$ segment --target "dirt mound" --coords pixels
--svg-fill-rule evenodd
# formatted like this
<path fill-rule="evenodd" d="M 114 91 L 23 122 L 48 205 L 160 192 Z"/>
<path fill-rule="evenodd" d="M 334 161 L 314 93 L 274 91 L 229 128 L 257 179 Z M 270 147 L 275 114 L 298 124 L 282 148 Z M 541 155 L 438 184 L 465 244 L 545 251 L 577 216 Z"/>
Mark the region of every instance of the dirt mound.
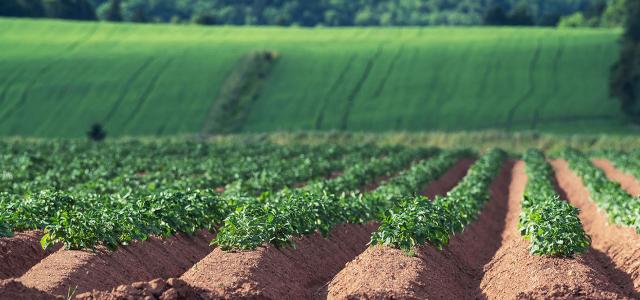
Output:
<path fill-rule="evenodd" d="M 119 285 L 140 281 L 145 281 L 160 277 L 167 278 L 179 276 L 196 262 L 206 256 L 212 249 L 208 244 L 214 235 L 207 232 L 200 232 L 194 236 L 178 235 L 165 239 L 151 238 L 143 242 L 136 242 L 129 246 L 123 247 L 114 252 L 102 249 L 95 252 L 81 251 L 60 250 L 44 259 L 23 275 L 20 279 L 26 286 L 31 287 L 57 295 L 64 295 L 69 288 L 77 288 L 77 293 L 82 293 L 93 290 L 107 291 Z"/>
<path fill-rule="evenodd" d="M 21 299 L 30 300 L 55 300 L 64 299 L 61 297 L 56 297 L 35 289 L 26 287 L 21 283 L 12 279 L 7 280 L 0 280 L 0 299 L 7 300 L 23 300 Z"/>
<path fill-rule="evenodd" d="M 622 292 L 604 275 L 599 270 L 592 254 L 581 255 L 575 258 L 559 258 L 535 256 L 528 252 L 529 242 L 524 240 L 517 229 L 520 211 L 520 204 L 527 180 L 524 162 L 518 162 L 514 167 L 509 188 L 501 197 L 508 198 L 508 210 L 502 244 L 492 259 L 484 268 L 485 272 L 480 284 L 481 292 L 488 298 L 495 299 L 534 298 L 532 299 L 549 298 L 551 294 L 561 298 L 574 296 L 595 299 L 616 299 L 623 298 Z"/>
<path fill-rule="evenodd" d="M 633 176 L 617 169 L 607 160 L 594 160 L 593 163 L 598 167 L 604 171 L 606 175 L 609 179 L 617 182 L 630 194 L 634 196 L 640 196 L 640 181 Z"/>
<path fill-rule="evenodd" d="M 471 165 L 473 164 L 474 160 L 469 158 L 465 158 L 458 162 L 452 167 L 442 176 L 436 180 L 429 183 L 424 189 L 421 194 L 429 198 L 429 199 L 433 199 L 437 195 L 444 195 L 456 185 L 466 174 Z"/>
<path fill-rule="evenodd" d="M 640 298 L 640 236 L 632 228 L 624 227 L 609 223 L 605 213 L 598 210 L 596 204 L 590 199 L 588 190 L 582 183 L 581 179 L 571 171 L 566 161 L 558 160 L 552 162 L 560 188 L 571 204 L 580 209 L 580 218 L 585 230 L 592 237 L 592 247 L 596 250 L 594 254 L 596 259 L 603 267 L 603 271 L 628 295 Z"/>
<path fill-rule="evenodd" d="M 122 285 L 109 292 L 103 292 L 97 291 L 84 293 L 76 296 L 77 300 L 106 300 L 129 299 L 151 299 L 170 300 L 185 299 L 189 300 L 194 299 L 203 299 L 197 290 L 189 286 L 181 279 L 171 278 L 167 280 L 161 279 L 156 279 L 149 282 L 138 282 L 128 285 Z"/>
<path fill-rule="evenodd" d="M 439 251 L 430 246 L 419 247 L 416 251 L 416 255 L 412 257 L 406 256 L 401 250 L 382 246 L 375 246 L 369 248 L 346 266 L 329 284 L 327 299 L 464 299 L 466 289 L 464 282 L 468 281 L 464 273 L 449 253 Z"/>
<path fill-rule="evenodd" d="M 328 299 L 362 298 L 378 299 L 382 298 L 449 299 L 470 299 L 477 292 L 473 274 L 480 274 L 484 263 L 491 258 L 500 241 L 507 201 L 503 199 L 493 199 L 487 205 L 477 221 L 469 225 L 464 232 L 453 237 L 448 247 L 441 252 L 428 244 L 418 248 L 414 257 L 408 257 L 401 250 L 379 246 L 368 249 L 345 267 L 329 284 Z M 443 194 L 453 187 L 465 174 L 472 161 L 464 160 L 459 163 L 439 180 L 428 187 L 427 192 L 432 187 L 440 187 L 430 191 Z M 512 163 L 508 163 L 502 168 L 502 173 L 491 185 L 492 192 L 503 193 L 508 185 Z"/>
<path fill-rule="evenodd" d="M 325 240 L 318 232 L 296 240 L 296 249 L 288 248 L 279 249 L 271 245 L 267 245 L 254 251 L 240 252 L 225 252 L 217 249 L 195 265 L 180 278 L 193 287 L 206 291 L 207 297 L 216 298 L 259 298 L 282 299 L 309 299 L 347 263 L 366 248 L 371 234 L 378 225 L 370 224 L 368 225 L 338 225 Z"/>
<path fill-rule="evenodd" d="M 6 279 L 20 276 L 40 261 L 56 250 L 44 251 L 40 244 L 40 239 L 43 235 L 41 231 L 26 231 L 17 233 L 12 237 L 8 237 L 0 238 L 0 279 Z"/>

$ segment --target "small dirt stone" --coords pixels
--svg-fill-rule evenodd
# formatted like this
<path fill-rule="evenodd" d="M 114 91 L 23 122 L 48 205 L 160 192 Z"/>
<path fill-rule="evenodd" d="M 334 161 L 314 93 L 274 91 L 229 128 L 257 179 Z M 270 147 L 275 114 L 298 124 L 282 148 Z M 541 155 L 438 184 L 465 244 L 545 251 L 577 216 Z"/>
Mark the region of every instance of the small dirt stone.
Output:
<path fill-rule="evenodd" d="M 177 300 L 179 296 L 179 295 L 178 291 L 174 288 L 171 288 L 166 291 L 160 296 L 160 300 Z"/>
<path fill-rule="evenodd" d="M 136 289 L 137 289 L 141 290 L 146 288 L 147 287 L 147 283 L 145 282 L 134 282 L 131 286 Z"/>
<path fill-rule="evenodd" d="M 153 294 L 155 296 L 160 296 L 167 286 L 167 284 L 161 279 L 157 279 L 152 281 L 151 281 L 147 290 Z"/>

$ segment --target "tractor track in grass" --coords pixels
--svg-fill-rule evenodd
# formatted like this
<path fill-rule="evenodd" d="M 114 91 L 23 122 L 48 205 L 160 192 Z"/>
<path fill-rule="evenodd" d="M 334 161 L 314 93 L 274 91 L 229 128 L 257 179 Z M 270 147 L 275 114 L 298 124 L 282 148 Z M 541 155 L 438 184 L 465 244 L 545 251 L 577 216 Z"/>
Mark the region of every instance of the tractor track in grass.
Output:
<path fill-rule="evenodd" d="M 118 97 L 113 105 L 102 121 L 103 125 L 109 122 L 121 106 L 123 101 L 129 93 L 130 89 L 134 83 L 143 72 L 147 69 L 149 65 L 151 65 L 155 58 L 152 57 L 147 59 L 135 70 L 131 73 L 126 82 L 124 87 L 121 89 Z"/>
<path fill-rule="evenodd" d="M 8 279 L 22 275 L 39 262 L 58 249 L 47 251 L 43 250 L 40 243 L 40 239 L 43 235 L 42 231 L 32 230 L 33 231 L 16 232 L 13 237 L 6 237 L 0 238 L 0 280 Z"/>
<path fill-rule="evenodd" d="M 389 78 L 392 74 L 394 70 L 397 63 L 400 59 L 405 50 L 405 46 L 406 45 L 402 44 L 394 56 L 392 60 L 387 69 L 386 74 L 378 85 L 373 95 L 373 98 L 378 98 L 381 94 L 384 89 Z"/>
<path fill-rule="evenodd" d="M 556 160 L 552 162 L 560 188 L 572 205 L 580 209 L 580 217 L 585 231 L 592 237 L 592 248 L 596 250 L 597 258 L 604 267 L 610 278 L 627 294 L 640 299 L 640 236 L 632 228 L 624 227 L 609 223 L 605 213 L 599 210 L 596 205 L 590 198 L 589 193 L 579 177 L 571 171 L 566 161 Z"/>
<path fill-rule="evenodd" d="M 535 108 L 530 130 L 536 130 L 540 120 L 540 116 L 541 112 L 548 102 L 550 98 L 556 96 L 560 89 L 559 66 L 563 56 L 564 55 L 565 43 L 564 39 L 559 39 L 559 45 L 554 56 L 552 63 L 552 71 L 553 77 L 551 81 L 552 83 L 551 94 L 549 97 L 545 97 L 538 101 L 538 105 Z"/>
<path fill-rule="evenodd" d="M 492 63 L 486 65 L 481 77 L 481 82 L 479 86 L 479 90 L 476 93 L 479 99 L 487 97 L 486 92 L 489 90 L 488 85 L 489 79 L 492 74 L 496 74 L 498 69 L 500 69 L 503 62 L 499 57 L 494 57 Z M 496 45 L 493 47 L 494 51 L 498 49 L 503 42 L 503 38 L 497 40 Z"/>
<path fill-rule="evenodd" d="M 319 112 L 318 116 L 316 118 L 314 125 L 316 130 L 321 130 L 328 103 L 330 100 L 330 95 L 342 84 L 344 84 L 344 80 L 353 63 L 357 58 L 357 54 L 353 54 L 349 59 L 343 70 L 340 73 L 340 74 L 334 82 L 328 91 L 327 95 L 323 98 Z"/>
<path fill-rule="evenodd" d="M 354 103 L 357 96 L 360 92 L 363 86 L 368 79 L 371 72 L 376 62 L 382 53 L 384 48 L 381 43 L 373 55 L 368 61 L 363 72 L 357 82 L 355 86 L 347 98 L 347 102 L 345 110 L 340 123 L 340 130 L 346 131 L 348 127 L 348 122 L 351 112 Z"/>
<path fill-rule="evenodd" d="M 151 94 L 156 90 L 155 88 L 163 74 L 165 73 L 168 68 L 175 59 L 175 57 L 170 57 L 172 58 L 167 59 L 156 74 L 150 79 L 138 101 L 135 105 L 129 116 L 125 121 L 122 128 L 126 128 L 134 119 L 139 113 L 142 108 L 147 101 Z"/>
<path fill-rule="evenodd" d="M 507 130 L 512 130 L 515 114 L 521 105 L 523 105 L 526 101 L 532 97 L 536 90 L 535 77 L 536 69 L 541 56 L 542 48 L 541 42 L 538 38 L 536 41 L 536 47 L 532 58 L 529 63 L 528 70 L 528 86 L 527 90 L 523 96 L 519 99 L 517 101 L 513 107 L 509 110 L 505 124 Z"/>
<path fill-rule="evenodd" d="M 16 71 L 15 75 L 10 78 L 7 83 L 6 82 L 3 86 L 2 92 L 0 94 L 0 104 L 2 104 L 6 99 L 7 94 L 8 94 L 10 89 L 14 87 L 16 82 L 20 79 L 25 72 L 24 69 L 23 69 Z"/>
<path fill-rule="evenodd" d="M 635 197 L 640 196 L 640 182 L 632 175 L 616 169 L 610 161 L 601 159 L 593 160 L 594 165 L 603 170 L 608 178 L 613 181 L 618 182 L 625 191 L 631 195 Z"/>
<path fill-rule="evenodd" d="M 28 82 L 24 88 L 19 98 L 19 101 L 7 109 L 4 114 L 0 116 L 0 124 L 2 124 L 8 119 L 7 117 L 12 115 L 19 111 L 29 99 L 28 95 L 37 84 L 41 82 L 43 76 L 48 73 L 52 68 L 56 64 L 72 54 L 76 50 L 90 39 L 97 31 L 99 24 L 94 24 L 90 31 L 80 37 L 71 43 L 61 52 L 54 57 L 37 72 L 33 79 Z M 15 127 L 10 129 L 13 134 L 15 131 Z"/>
<path fill-rule="evenodd" d="M 208 232 L 202 231 L 191 237 L 181 234 L 166 238 L 158 238 L 152 237 L 145 241 L 137 241 L 128 246 L 122 246 L 113 252 L 106 249 L 99 249 L 95 251 L 81 251 L 61 249 L 43 259 L 24 274 L 16 279 L 27 287 L 37 289 L 58 296 L 65 296 L 69 289 L 75 289 L 77 294 L 94 290 L 109 290 L 119 285 L 132 283 L 138 281 L 145 281 L 160 277 L 166 278 L 178 276 L 208 254 L 212 249 L 208 243 L 215 236 Z"/>

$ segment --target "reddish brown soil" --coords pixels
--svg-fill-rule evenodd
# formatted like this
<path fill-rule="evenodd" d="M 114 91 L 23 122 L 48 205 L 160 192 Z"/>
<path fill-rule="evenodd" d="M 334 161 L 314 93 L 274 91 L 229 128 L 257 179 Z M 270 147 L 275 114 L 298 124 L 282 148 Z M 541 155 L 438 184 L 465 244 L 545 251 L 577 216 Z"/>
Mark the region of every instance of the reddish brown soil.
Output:
<path fill-rule="evenodd" d="M 515 166 L 511 163 L 505 165 L 501 173 L 491 185 L 491 200 L 486 206 L 478 220 L 469 225 L 464 232 L 453 237 L 448 247 L 441 251 L 427 245 L 418 248 L 415 258 L 406 256 L 401 251 L 387 247 L 374 247 L 367 250 L 338 274 L 330 284 L 328 298 L 334 299 L 359 298 L 380 299 L 384 298 L 421 299 L 503 299 L 530 298 L 539 299 L 550 298 L 615 299 L 624 297 L 620 289 L 609 281 L 599 268 L 590 266 L 598 264 L 592 254 L 586 255 L 573 259 L 545 258 L 529 255 L 528 242 L 524 241 L 518 232 L 517 225 L 520 209 L 520 201 L 526 182 L 523 162 L 518 162 Z"/>
<path fill-rule="evenodd" d="M 470 158 L 466 158 L 459 161 L 452 167 L 442 176 L 436 180 L 429 183 L 424 189 L 421 194 L 431 199 L 438 195 L 444 195 L 456 185 L 466 174 L 471 165 L 473 164 L 474 160 Z"/>
<path fill-rule="evenodd" d="M 190 299 L 202 299 L 199 295 L 201 292 L 189 286 L 181 279 L 171 278 L 167 280 L 161 279 L 156 279 L 149 282 L 138 282 L 128 285 L 122 285 L 109 292 L 101 292 L 99 291 L 89 292 L 77 295 L 76 299 L 81 300 L 108 300 L 131 299 L 154 299 L 167 300 Z"/>
<path fill-rule="evenodd" d="M 0 238 L 0 280 L 21 276 L 23 274 L 33 266 L 56 250 L 44 251 L 41 246 L 40 241 L 42 235 L 42 231 L 26 231 L 17 233 L 12 237 Z"/>
<path fill-rule="evenodd" d="M 596 257 L 601 264 L 607 267 L 606 270 L 611 279 L 627 293 L 636 293 L 636 297 L 640 298 L 638 294 L 640 290 L 640 236 L 632 228 L 624 227 L 609 223 L 604 212 L 599 211 L 595 203 L 590 199 L 588 190 L 582 183 L 581 179 L 571 171 L 565 161 L 553 161 L 552 164 L 555 170 L 559 186 L 571 204 L 580 209 L 580 218 L 586 231 L 592 238 L 592 246 L 596 251 Z"/>
<path fill-rule="evenodd" d="M 388 298 L 413 299 L 463 299 L 472 298 L 476 291 L 478 283 L 474 282 L 474 277 L 478 277 L 485 262 L 489 260 L 499 245 L 499 237 L 503 227 L 506 202 L 493 199 L 487 205 L 477 221 L 468 226 L 464 232 L 454 237 L 448 246 L 442 252 L 427 244 L 416 249 L 416 255 L 412 257 L 406 256 L 402 251 L 388 247 L 376 246 L 368 249 L 345 267 L 329 284 L 328 299 L 361 298 L 377 299 Z M 501 174 L 492 184 L 492 194 L 502 194 L 508 184 L 511 164 L 506 164 Z M 443 185 L 452 188 L 466 171 L 463 167 L 471 162 L 463 161 L 457 165 L 458 171 L 449 173 L 445 177 L 454 182 L 448 182 Z M 439 189 L 440 193 L 446 193 L 446 189 Z"/>
<path fill-rule="evenodd" d="M 153 238 L 143 242 L 137 242 L 129 246 L 123 247 L 114 252 L 103 249 L 96 252 L 66 250 L 62 249 L 42 260 L 22 276 L 19 280 L 27 286 L 34 288 L 56 295 L 65 295 L 68 289 L 77 287 L 77 294 L 92 290 L 109 290 L 119 285 L 148 280 L 160 277 L 166 278 L 178 276 L 213 250 L 208 244 L 214 236 L 207 232 L 201 232 L 193 237 L 179 235 L 165 239 Z"/>
<path fill-rule="evenodd" d="M 53 296 L 32 288 L 27 288 L 21 283 L 15 280 L 11 279 L 5 280 L 0 280 L 0 299 L 5 300 L 56 300 L 63 299 L 65 298 Z"/>
<path fill-rule="evenodd" d="M 615 168 L 611 162 L 607 160 L 594 160 L 593 163 L 598 167 L 604 171 L 609 179 L 620 183 L 623 189 L 624 189 L 630 194 L 634 196 L 640 195 L 640 182 L 632 175 L 626 173 Z"/>
<path fill-rule="evenodd" d="M 255 251 L 241 252 L 225 252 L 217 249 L 195 265 L 180 278 L 193 287 L 204 290 L 207 298 L 259 298 L 282 299 L 309 299 L 344 266 L 344 264 L 366 248 L 371 234 L 376 228 L 375 224 L 367 225 L 339 225 L 332 231 L 327 239 L 317 233 L 295 240 L 297 249 L 287 248 L 279 249 L 269 244 Z"/>
<path fill-rule="evenodd" d="M 528 252 L 529 242 L 524 240 L 520 234 L 517 227 L 520 211 L 520 204 L 527 180 L 524 163 L 519 161 L 513 169 L 511 181 L 508 192 L 503 193 L 500 197 L 507 198 L 508 204 L 505 230 L 502 235 L 502 244 L 492 259 L 484 268 L 485 273 L 481 280 L 480 286 L 483 296 L 492 299 L 546 299 L 550 298 L 561 299 L 617 299 L 624 298 L 624 294 L 603 272 L 595 258 L 595 250 L 591 249 L 590 252 L 573 258 L 561 258 L 534 256 Z"/>

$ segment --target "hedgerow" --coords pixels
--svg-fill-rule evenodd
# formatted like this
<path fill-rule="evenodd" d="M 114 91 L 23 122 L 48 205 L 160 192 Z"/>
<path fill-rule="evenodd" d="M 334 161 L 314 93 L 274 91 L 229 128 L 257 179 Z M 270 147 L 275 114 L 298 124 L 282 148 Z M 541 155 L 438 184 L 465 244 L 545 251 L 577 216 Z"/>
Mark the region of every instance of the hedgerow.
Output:
<path fill-rule="evenodd" d="M 560 198 L 553 184 L 554 173 L 552 168 L 541 151 L 532 149 L 526 152 L 524 158 L 528 180 L 521 204 L 521 212 L 519 222 L 520 233 L 525 239 L 530 240 L 530 252 L 537 255 L 570 257 L 587 251 L 590 245 L 590 238 L 585 232 L 578 216 L 579 210 Z"/>

